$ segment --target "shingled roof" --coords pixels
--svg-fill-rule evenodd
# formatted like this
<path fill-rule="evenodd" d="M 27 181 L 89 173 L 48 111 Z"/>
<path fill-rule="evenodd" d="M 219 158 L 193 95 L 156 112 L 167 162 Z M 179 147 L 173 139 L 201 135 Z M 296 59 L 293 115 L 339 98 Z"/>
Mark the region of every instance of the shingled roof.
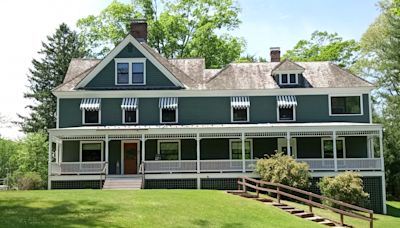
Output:
<path fill-rule="evenodd" d="M 342 88 L 365 87 L 372 87 L 372 84 L 361 78 L 356 76 L 332 63 L 328 62 L 294 62 L 290 61 L 262 63 L 234 63 L 228 64 L 224 69 L 205 69 L 205 63 L 204 59 L 167 59 L 163 57 L 157 52 L 144 43 L 141 43 L 146 50 L 152 55 L 186 87 L 186 89 L 195 90 L 254 89 L 269 89 L 280 88 L 272 76 L 274 71 L 278 69 L 281 71 L 287 69 L 304 69 L 303 75 L 306 82 L 302 87 L 315 88 Z M 79 82 L 88 75 L 88 73 L 102 60 L 92 59 L 73 59 L 70 64 L 69 68 L 63 83 L 54 89 L 55 92 L 62 91 L 74 91 Z"/>

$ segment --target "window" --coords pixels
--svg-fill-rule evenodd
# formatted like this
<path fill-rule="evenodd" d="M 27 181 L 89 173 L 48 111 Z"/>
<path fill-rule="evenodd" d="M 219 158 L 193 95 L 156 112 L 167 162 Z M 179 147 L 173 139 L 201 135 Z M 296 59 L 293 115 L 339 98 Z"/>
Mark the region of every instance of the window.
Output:
<path fill-rule="evenodd" d="M 144 58 L 117 58 L 115 59 L 116 67 L 115 84 L 118 85 L 145 85 L 146 83 L 146 75 L 145 71 L 146 67 L 146 59 Z"/>
<path fill-rule="evenodd" d="M 293 105 L 292 107 L 284 108 L 278 108 L 278 117 L 279 117 L 278 121 L 295 121 L 295 109 Z"/>
<path fill-rule="evenodd" d="M 279 74 L 279 84 L 282 85 L 297 85 L 298 83 L 298 77 L 302 75 L 303 74 L 292 73 L 290 74 Z"/>
<path fill-rule="evenodd" d="M 331 107 L 330 114 L 333 115 L 353 115 L 362 114 L 361 100 L 361 96 L 336 96 L 334 97 L 330 97 L 330 103 Z"/>
<path fill-rule="evenodd" d="M 127 63 L 117 63 L 117 84 L 129 84 L 129 64 Z"/>
<path fill-rule="evenodd" d="M 84 162 L 88 162 L 103 161 L 103 143 L 101 142 L 81 142 L 81 161 Z"/>
<path fill-rule="evenodd" d="M 137 120 L 137 110 L 123 110 L 123 119 L 125 124 L 130 124 L 139 122 Z"/>
<path fill-rule="evenodd" d="M 333 158 L 333 140 L 331 139 L 323 138 L 322 141 L 322 157 L 325 158 Z M 337 158 L 345 158 L 345 142 L 344 138 L 339 138 L 337 139 L 336 140 L 336 144 Z"/>
<path fill-rule="evenodd" d="M 158 141 L 158 158 L 161 160 L 180 160 L 180 141 Z"/>
<path fill-rule="evenodd" d="M 249 117 L 249 112 L 248 114 L 249 109 L 247 108 L 232 108 L 232 122 L 248 122 L 249 120 L 248 115 Z"/>
<path fill-rule="evenodd" d="M 238 159 L 242 159 L 242 141 L 240 140 L 230 140 L 230 151 L 231 159 L 233 160 Z M 251 140 L 245 140 L 245 159 L 251 159 L 252 157 L 252 145 Z"/>
<path fill-rule="evenodd" d="M 177 121 L 177 110 L 175 109 L 161 109 L 161 123 L 176 123 Z"/>
<path fill-rule="evenodd" d="M 80 108 L 82 112 L 82 124 L 85 125 L 91 125 L 100 124 L 101 122 L 101 98 L 83 98 L 81 101 Z"/>
<path fill-rule="evenodd" d="M 97 110 L 86 110 L 82 111 L 84 112 L 84 124 L 98 124 L 100 123 L 99 119 L 100 119 L 99 115 L 99 111 Z"/>

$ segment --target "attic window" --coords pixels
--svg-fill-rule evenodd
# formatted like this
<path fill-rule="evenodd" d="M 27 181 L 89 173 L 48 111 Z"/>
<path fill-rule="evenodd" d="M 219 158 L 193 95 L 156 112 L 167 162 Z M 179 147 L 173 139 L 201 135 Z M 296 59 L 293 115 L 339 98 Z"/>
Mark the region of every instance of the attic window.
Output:
<path fill-rule="evenodd" d="M 146 59 L 144 58 L 117 58 L 119 59 L 115 59 L 115 85 L 145 85 L 146 83 Z"/>
<path fill-rule="evenodd" d="M 303 75 L 302 74 L 294 73 L 281 73 L 283 74 L 278 74 L 279 80 L 279 84 L 282 85 L 297 85 L 299 81 L 299 76 Z"/>

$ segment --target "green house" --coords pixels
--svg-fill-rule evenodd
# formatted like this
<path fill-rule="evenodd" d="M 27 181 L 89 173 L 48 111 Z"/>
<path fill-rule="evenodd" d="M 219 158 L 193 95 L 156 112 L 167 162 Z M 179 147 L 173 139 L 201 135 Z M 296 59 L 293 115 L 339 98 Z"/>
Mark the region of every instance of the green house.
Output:
<path fill-rule="evenodd" d="M 289 60 L 280 61 L 280 48 L 270 48 L 271 61 L 266 63 L 230 63 L 222 69 L 205 69 L 205 59 L 166 59 L 146 44 L 147 34 L 147 24 L 143 21 L 133 21 L 130 33 L 104 59 L 72 59 L 64 82 L 52 91 L 57 98 L 57 127 L 49 130 L 50 138 L 49 161 L 49 188 L 98 188 L 114 178 L 139 177 L 145 188 L 180 188 L 225 189 L 236 188 L 236 178 L 244 175 L 258 177 L 253 171 L 256 160 L 278 152 L 283 152 L 309 165 L 313 179 L 311 190 L 318 191 L 315 184 L 322 176 L 332 176 L 347 170 L 359 171 L 363 177 L 365 190 L 370 193 L 370 206 L 377 212 L 384 212 L 385 194 L 382 137 L 382 125 L 372 123 L 371 104 L 371 92 L 374 88 L 370 83 L 330 62 L 293 62 Z"/>

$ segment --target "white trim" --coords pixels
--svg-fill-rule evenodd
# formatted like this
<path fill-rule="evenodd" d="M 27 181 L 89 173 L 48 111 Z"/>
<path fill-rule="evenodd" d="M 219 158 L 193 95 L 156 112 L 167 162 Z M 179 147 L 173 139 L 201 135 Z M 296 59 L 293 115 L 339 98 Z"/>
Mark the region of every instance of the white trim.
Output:
<path fill-rule="evenodd" d="M 174 124 L 178 123 L 178 108 L 174 109 L 168 109 L 170 110 L 174 110 L 175 112 L 175 122 L 163 122 L 162 119 L 162 112 L 163 108 L 159 108 L 159 118 L 160 124 Z"/>
<path fill-rule="evenodd" d="M 95 162 L 103 162 L 104 160 L 104 142 L 102 141 L 80 141 L 79 158 L 79 162 L 82 162 L 82 145 L 85 144 L 96 144 L 100 143 L 101 145 L 101 161 L 92 161 Z M 89 160 L 88 162 L 90 162 Z"/>
<path fill-rule="evenodd" d="M 157 140 L 157 155 L 160 156 L 161 159 L 160 152 L 160 143 L 167 142 L 167 143 L 169 142 L 178 143 L 178 160 L 181 160 L 181 140 Z"/>
<path fill-rule="evenodd" d="M 360 116 L 364 115 L 363 106 L 364 106 L 363 101 L 363 94 L 356 94 L 358 95 L 352 94 L 329 94 L 328 97 L 328 106 L 329 116 Z M 360 97 L 360 113 L 354 114 L 332 114 L 332 110 L 331 99 L 333 97 L 356 97 L 356 96 Z"/>
<path fill-rule="evenodd" d="M 139 169 L 140 161 L 139 157 L 140 151 L 139 140 L 121 140 L 121 160 L 120 158 L 121 163 L 120 167 L 121 169 L 120 171 L 121 175 L 124 175 L 124 152 L 125 154 L 124 148 L 124 144 L 129 143 L 136 143 L 137 145 L 137 167 L 136 174 L 139 174 Z M 130 175 L 132 174 L 127 174 Z"/>
<path fill-rule="evenodd" d="M 279 79 L 279 85 L 298 85 L 299 79 L 299 74 L 302 74 L 297 72 L 299 71 L 291 72 L 288 71 L 287 73 L 285 72 L 286 73 L 281 73 L 277 74 Z M 295 74 L 295 83 L 291 83 L 290 80 L 290 76 L 291 74 Z M 287 83 L 283 83 L 282 80 L 282 75 L 285 74 L 287 75 Z"/>
<path fill-rule="evenodd" d="M 369 109 L 369 120 L 372 125 L 372 105 L 371 92 L 369 92 L 368 95 Z"/>
<path fill-rule="evenodd" d="M 56 118 L 56 127 L 58 130 L 59 126 L 59 120 L 60 120 L 59 116 L 60 112 L 59 114 L 60 110 L 59 112 L 60 108 L 60 103 L 59 99 L 61 98 L 57 97 L 57 103 Z"/>
<path fill-rule="evenodd" d="M 234 114 L 233 116 L 234 109 L 238 109 L 240 108 L 235 108 L 231 106 L 231 122 L 234 123 L 245 123 L 250 122 L 250 110 L 251 109 L 247 108 L 246 107 L 247 119 L 243 121 L 235 121 L 234 118 Z"/>
<path fill-rule="evenodd" d="M 373 87 L 349 87 L 347 88 L 287 88 L 283 89 L 279 88 L 269 89 L 261 89 L 257 90 L 253 89 L 220 90 L 179 90 L 118 90 L 114 91 L 104 90 L 79 90 L 56 92 L 58 91 L 53 92 L 54 95 L 60 98 L 113 98 L 136 97 L 140 98 L 143 97 L 216 97 L 226 97 L 237 96 L 238 93 L 242 96 L 265 96 L 288 95 L 326 95 L 330 94 L 339 95 L 356 95 L 368 93 L 375 88 Z"/>
<path fill-rule="evenodd" d="M 322 137 L 321 140 L 321 157 L 324 158 L 325 158 L 324 143 L 326 141 L 333 141 L 333 138 L 329 137 Z M 346 144 L 345 137 L 338 137 L 337 136 L 336 141 L 344 141 L 342 142 L 343 144 L 343 158 L 346 158 Z M 339 157 L 337 157 L 337 159 L 342 159 Z"/>
<path fill-rule="evenodd" d="M 237 142 L 241 143 L 242 141 L 242 139 L 229 139 L 229 160 L 233 160 L 235 161 L 239 160 L 243 160 L 243 158 L 241 159 L 232 159 L 232 142 Z M 250 142 L 250 161 L 252 158 L 253 160 L 253 140 L 251 139 L 245 139 L 245 142 Z M 244 160 L 249 160 L 249 159 L 244 158 L 246 159 Z"/>
<path fill-rule="evenodd" d="M 126 122 L 125 119 L 125 112 L 128 111 L 133 111 L 133 110 L 121 109 L 122 113 L 122 122 L 123 124 L 127 124 L 131 125 L 134 124 L 138 124 L 139 122 L 139 109 L 138 108 L 134 109 L 134 110 L 136 113 L 136 122 Z"/>
<path fill-rule="evenodd" d="M 96 123 L 86 123 L 85 120 L 85 112 L 87 111 L 91 111 L 89 110 L 84 109 L 80 110 L 82 111 L 82 125 L 97 125 L 101 124 L 101 109 L 97 110 L 98 112 L 98 122 Z"/>
<path fill-rule="evenodd" d="M 78 83 L 77 88 L 81 88 L 85 86 L 109 63 L 130 43 L 135 47 L 153 64 L 175 85 L 180 87 L 184 87 L 184 85 L 154 57 L 131 35 L 129 34 L 98 64 L 96 66 L 84 79 Z"/>
<path fill-rule="evenodd" d="M 125 85 L 146 85 L 146 58 L 114 58 L 115 66 L 115 84 L 116 86 Z M 128 65 L 128 82 L 129 83 L 125 84 L 118 83 L 117 70 L 117 65 L 120 63 L 127 63 Z M 133 74 L 132 65 L 134 63 L 143 63 L 143 83 L 133 83 L 132 78 L 133 77 L 132 72 Z"/>
<path fill-rule="evenodd" d="M 290 137 L 291 154 L 294 158 L 297 158 L 297 139 L 292 137 L 291 139 Z M 283 153 L 282 149 L 283 147 L 287 147 L 287 143 L 287 138 L 277 138 L 277 151 Z M 287 152 L 289 149 L 287 148 Z"/>
<path fill-rule="evenodd" d="M 280 108 L 277 104 L 276 106 L 277 110 L 277 122 L 296 122 L 296 106 L 293 106 L 291 107 L 293 111 L 293 119 L 291 120 L 281 120 L 280 117 Z"/>

